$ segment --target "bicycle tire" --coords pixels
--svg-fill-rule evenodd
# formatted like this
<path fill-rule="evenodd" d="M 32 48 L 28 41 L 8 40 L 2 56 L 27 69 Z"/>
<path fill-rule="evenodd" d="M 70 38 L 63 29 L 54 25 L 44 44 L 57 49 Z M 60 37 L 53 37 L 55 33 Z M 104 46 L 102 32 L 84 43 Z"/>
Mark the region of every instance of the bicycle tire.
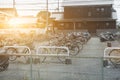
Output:
<path fill-rule="evenodd" d="M 65 64 L 65 61 L 66 57 L 62 56 L 64 57 L 59 56 L 59 54 L 67 54 L 67 50 L 63 49 L 58 49 L 57 54 L 58 56 L 57 57 L 60 62 L 64 64 Z"/>
<path fill-rule="evenodd" d="M 74 56 L 78 55 L 80 51 L 79 46 L 80 45 L 75 44 L 74 45 L 70 45 L 66 46 L 68 47 L 70 51 L 70 55 L 73 56 Z"/>
<path fill-rule="evenodd" d="M 82 38 L 80 41 L 82 45 L 83 43 L 83 45 L 87 43 L 87 39 L 86 38 Z"/>
<path fill-rule="evenodd" d="M 10 50 L 11 52 L 12 50 L 12 54 L 17 53 L 17 49 L 15 48 L 7 48 L 5 53 L 7 54 L 11 54 Z M 17 58 L 17 56 L 14 56 L 10 55 L 9 58 L 10 61 L 15 61 Z"/>
<path fill-rule="evenodd" d="M 29 53 L 29 49 L 25 48 L 26 49 L 23 49 L 22 53 L 26 54 Z M 22 56 L 25 58 L 26 62 L 26 64 L 29 59 L 29 57 L 27 56 Z"/>
<path fill-rule="evenodd" d="M 5 63 L 1 66 L 0 64 L 0 72 L 4 71 L 8 68 L 9 64 L 10 63 Z"/>
<path fill-rule="evenodd" d="M 80 43 L 82 42 L 76 42 L 75 45 L 76 43 L 79 47 L 80 52 L 83 48 L 83 44 Z"/>
<path fill-rule="evenodd" d="M 8 61 L 9 60 L 9 56 L 7 54 L 5 55 L 0 56 L 0 65 L 1 65 Z"/>
<path fill-rule="evenodd" d="M 2 55 L 4 56 L 0 56 L 0 72 L 4 71 L 8 68 L 9 64 L 9 56 L 7 55 Z"/>
<path fill-rule="evenodd" d="M 48 50 L 45 48 L 44 48 L 40 50 L 40 53 L 43 54 L 48 54 Z M 43 63 L 44 63 L 47 57 L 41 56 L 40 58 L 40 62 Z"/>
<path fill-rule="evenodd" d="M 108 55 L 111 56 L 120 56 L 120 49 L 114 49 L 110 51 Z M 116 64 L 116 65 L 120 64 L 120 59 L 116 58 L 118 59 L 112 58 L 109 59 L 109 60 L 112 64 Z"/>

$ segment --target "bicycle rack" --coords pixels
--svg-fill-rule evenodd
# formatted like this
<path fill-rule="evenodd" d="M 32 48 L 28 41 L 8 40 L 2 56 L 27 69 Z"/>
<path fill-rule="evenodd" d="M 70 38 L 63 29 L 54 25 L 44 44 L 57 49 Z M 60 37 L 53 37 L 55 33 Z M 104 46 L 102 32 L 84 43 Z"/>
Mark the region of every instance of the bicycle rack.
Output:
<path fill-rule="evenodd" d="M 28 49 L 28 55 L 30 55 L 31 53 L 31 51 L 29 47 L 25 46 L 4 46 L 4 49 L 13 48 L 18 49 L 23 48 L 21 49 L 26 49 L 24 48 Z M 9 54 L 12 55 L 16 55 L 27 56 L 26 54 L 23 54 L 18 52 L 17 54 Z"/>
<path fill-rule="evenodd" d="M 69 51 L 68 47 L 60 46 L 61 47 L 55 46 L 40 46 L 37 48 L 36 55 L 43 56 L 49 56 L 53 57 L 51 56 L 55 57 L 60 56 L 58 57 L 62 56 L 60 57 L 66 57 L 64 56 L 68 57 L 69 55 Z M 43 54 L 39 52 L 40 49 L 44 49 L 42 48 L 49 49 L 65 49 L 67 52 L 67 54 L 51 54 L 51 50 L 48 54 Z"/>
<path fill-rule="evenodd" d="M 104 49 L 104 53 L 103 60 L 104 58 L 103 65 L 105 67 L 109 65 L 109 63 L 111 63 L 110 59 L 112 58 L 115 59 L 120 59 L 120 56 L 113 56 L 109 55 L 110 52 L 115 49 L 120 49 L 120 47 L 108 47 Z M 115 63 L 112 62 L 112 63 L 114 66 L 115 67 L 116 67 Z"/>
<path fill-rule="evenodd" d="M 111 50 L 116 49 L 120 49 L 120 47 L 108 47 L 104 49 L 104 58 L 120 58 L 120 56 L 109 56 L 108 54 Z M 110 50 L 110 51 L 109 52 L 109 50 Z M 108 51 L 108 52 L 107 53 L 107 51 Z"/>

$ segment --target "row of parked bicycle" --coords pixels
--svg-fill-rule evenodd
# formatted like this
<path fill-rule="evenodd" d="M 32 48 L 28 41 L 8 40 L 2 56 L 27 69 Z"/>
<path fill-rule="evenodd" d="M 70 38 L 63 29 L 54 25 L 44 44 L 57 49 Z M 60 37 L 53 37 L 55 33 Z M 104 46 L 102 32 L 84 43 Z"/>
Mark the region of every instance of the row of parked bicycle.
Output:
<path fill-rule="evenodd" d="M 71 32 L 67 33 L 61 32 L 62 33 L 48 34 L 41 34 L 42 36 L 41 35 L 40 40 L 41 38 L 45 40 L 42 41 L 46 41 L 48 44 L 44 46 L 52 46 L 67 47 L 69 49 L 70 53 L 69 52 L 70 56 L 75 56 L 83 49 L 83 45 L 87 43 L 87 42 L 91 37 L 91 35 L 87 32 Z M 17 36 L 13 36 L 12 34 L 6 35 L 7 34 L 3 35 L 0 36 L 1 40 L 0 42 L 2 46 L 1 47 L 1 48 L 5 46 L 10 46 L 14 46 L 14 44 L 20 45 L 20 47 L 22 43 L 22 46 L 27 46 L 31 49 L 34 50 L 33 52 L 35 52 L 35 47 L 34 41 L 35 42 L 42 43 L 41 39 L 39 42 L 39 38 L 39 36 L 37 36 L 33 37 L 33 35 L 31 34 L 27 35 L 29 34 L 13 34 Z M 2 55 L 0 59 L 0 71 L 2 71 L 6 69 L 9 65 L 9 61 L 14 61 L 21 56 L 10 55 L 10 56 L 8 55 L 4 56 L 6 55 Z M 0 54 L 5 53 L 11 54 L 18 53 L 19 53 L 19 50 L 14 48 L 10 48 L 6 49 L 4 52 L 0 52 Z M 60 52 L 64 53 L 66 53 L 66 51 L 62 49 L 63 50 L 54 49 L 56 53 L 57 50 L 57 53 L 59 50 L 59 53 L 56 54 L 58 55 Z M 23 49 L 21 53 L 25 53 L 25 54 L 29 52 L 28 49 Z M 49 49 L 45 49 L 40 51 L 43 51 L 43 53 L 46 53 L 46 51 L 48 55 L 49 53 Z M 63 62 L 63 59 L 65 58 L 58 57 L 59 60 Z M 46 58 L 45 56 L 43 59 L 42 57 L 42 62 L 44 62 Z M 7 41 L 8 42 L 12 43 L 7 45 Z M 37 37 L 38 39 L 38 40 L 35 39 L 35 37 Z M 30 45 L 32 45 L 33 48 L 32 49 Z M 28 43 L 29 43 L 29 45 L 25 44 Z"/>
<path fill-rule="evenodd" d="M 91 37 L 90 33 L 86 32 L 70 32 L 66 33 L 59 33 L 55 35 L 53 35 L 49 41 L 49 44 L 47 45 L 54 46 L 64 46 L 68 47 L 70 51 L 70 55 L 73 56 L 78 55 L 76 54 L 80 54 L 78 53 L 83 49 L 83 45 L 87 43 L 87 42 Z"/>
<path fill-rule="evenodd" d="M 109 41 L 120 40 L 120 32 L 114 32 L 116 33 L 108 31 L 107 31 L 105 32 L 101 32 L 99 35 L 100 41 L 102 42 Z"/>
<path fill-rule="evenodd" d="M 99 35 L 99 38 L 101 42 L 112 41 L 117 41 L 117 43 L 118 43 L 116 47 L 114 46 L 113 48 L 109 43 L 108 47 L 109 46 L 105 51 L 107 52 L 104 54 L 106 60 L 104 62 L 104 66 L 109 66 L 111 63 L 115 68 L 120 67 L 120 57 L 119 59 L 120 53 L 120 48 L 118 47 L 120 42 L 120 31 L 113 31 L 115 32 L 109 31 L 103 31 L 105 32 L 101 32 Z M 106 58 L 106 56 L 107 56 L 107 57 Z"/>
<path fill-rule="evenodd" d="M 68 48 L 70 52 L 70 56 L 77 56 L 75 55 L 79 54 L 79 52 L 83 49 L 83 45 L 87 43 L 87 42 L 91 37 L 91 35 L 87 32 L 76 32 L 78 33 L 74 32 L 69 32 L 71 33 L 61 33 L 49 35 L 49 40 L 46 42 L 49 43 L 45 45 L 45 44 L 41 46 L 49 46 L 53 47 L 51 46 L 63 47 L 67 47 Z M 7 48 L 7 53 L 18 53 L 18 51 L 14 48 L 9 48 L 8 50 Z M 9 58 L 11 62 L 12 61 L 16 60 L 16 58 L 18 58 L 14 56 Z M 30 51 L 27 51 L 26 49 L 21 52 L 23 53 L 27 53 Z M 32 48 L 32 49 L 34 53 L 36 53 L 35 48 Z M 31 50 L 31 47 L 27 46 L 30 48 Z M 65 52 L 64 50 L 63 54 Z M 26 46 L 28 45 L 23 45 Z M 43 52 L 46 53 L 45 51 Z M 48 49 L 44 49 L 46 50 Z M 48 51 L 47 53 L 49 53 Z"/>

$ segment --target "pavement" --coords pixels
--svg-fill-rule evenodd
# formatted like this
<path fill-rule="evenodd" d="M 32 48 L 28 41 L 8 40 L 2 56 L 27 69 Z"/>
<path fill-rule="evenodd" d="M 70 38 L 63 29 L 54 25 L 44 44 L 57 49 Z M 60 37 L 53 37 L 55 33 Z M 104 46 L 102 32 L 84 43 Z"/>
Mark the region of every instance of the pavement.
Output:
<path fill-rule="evenodd" d="M 104 50 L 107 46 L 106 42 L 100 42 L 99 38 L 97 37 L 92 37 L 83 47 L 83 48 L 77 56 L 71 57 L 70 58 L 72 63 L 70 64 L 64 64 L 62 63 L 56 58 L 49 59 L 49 56 L 44 63 L 40 63 L 34 64 L 36 63 L 28 64 L 20 62 L 21 59 L 23 60 L 23 58 L 21 58 L 16 61 L 14 62 L 10 62 L 10 64 L 7 70 L 2 72 L 0 72 L 0 80 L 120 80 L 120 68 L 116 68 L 112 65 L 110 63 L 107 67 L 103 67 L 103 60 Z M 116 42 L 112 42 L 113 44 L 118 45 Z M 38 44 L 37 46 L 39 46 Z"/>

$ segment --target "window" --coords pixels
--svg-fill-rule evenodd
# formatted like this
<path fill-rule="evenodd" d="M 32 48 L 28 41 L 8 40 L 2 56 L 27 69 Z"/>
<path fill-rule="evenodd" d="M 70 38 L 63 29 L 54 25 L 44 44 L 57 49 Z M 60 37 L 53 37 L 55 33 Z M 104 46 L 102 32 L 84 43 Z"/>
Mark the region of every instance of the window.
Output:
<path fill-rule="evenodd" d="M 77 24 L 76 22 L 76 29 L 81 29 L 82 25 L 79 21 Z"/>
<path fill-rule="evenodd" d="M 100 11 L 100 8 L 96 8 L 97 11 Z"/>
<path fill-rule="evenodd" d="M 103 13 L 105 9 L 103 8 L 101 8 L 101 10 Z"/>
<path fill-rule="evenodd" d="M 91 12 L 88 12 L 88 16 L 90 17 L 91 16 Z"/>
<path fill-rule="evenodd" d="M 109 26 L 109 23 L 107 21 L 106 26 Z"/>
<path fill-rule="evenodd" d="M 60 26 L 64 26 L 64 23 L 60 23 Z"/>

